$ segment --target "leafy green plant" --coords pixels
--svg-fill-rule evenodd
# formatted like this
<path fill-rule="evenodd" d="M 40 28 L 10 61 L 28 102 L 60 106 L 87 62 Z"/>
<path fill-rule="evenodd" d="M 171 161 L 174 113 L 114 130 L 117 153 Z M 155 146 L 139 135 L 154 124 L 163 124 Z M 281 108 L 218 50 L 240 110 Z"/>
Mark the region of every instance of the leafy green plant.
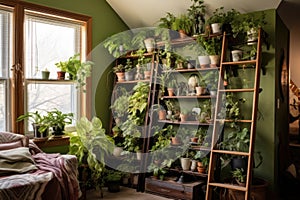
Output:
<path fill-rule="evenodd" d="M 224 9 L 223 5 L 222 7 L 216 8 L 213 12 L 211 16 L 207 19 L 207 22 L 208 24 L 219 23 L 223 24 L 225 19 L 226 14 L 224 10 Z"/>
<path fill-rule="evenodd" d="M 116 114 L 117 117 L 122 118 L 127 112 L 127 110 L 129 106 L 129 94 L 126 90 L 125 88 L 120 88 L 120 93 L 121 93 L 114 101 L 110 107 L 110 108 L 114 114 Z"/>
<path fill-rule="evenodd" d="M 176 18 L 175 15 L 169 12 L 167 12 L 165 17 L 161 17 L 158 22 L 158 27 L 167 29 L 171 29 L 172 27 L 172 25 Z"/>
<path fill-rule="evenodd" d="M 249 134 L 250 135 L 248 128 L 242 128 L 244 129 L 236 128 L 235 130 L 227 134 L 224 139 L 220 144 L 220 147 L 227 150 L 233 151 L 248 152 L 250 138 Z"/>
<path fill-rule="evenodd" d="M 49 111 L 47 113 L 46 120 L 49 124 L 50 126 L 55 127 L 60 127 L 58 128 L 63 129 L 65 125 L 72 124 L 73 119 L 74 115 L 74 113 L 64 113 L 61 111 L 57 109 L 53 109 L 55 110 Z"/>
<path fill-rule="evenodd" d="M 235 170 L 231 171 L 232 175 L 233 178 L 239 183 L 245 183 L 246 179 L 246 175 L 243 168 L 236 168 Z"/>
<path fill-rule="evenodd" d="M 222 42 L 221 37 L 204 37 L 203 35 L 199 35 L 197 38 L 197 43 L 203 47 L 205 51 L 205 54 L 202 53 L 201 55 L 220 55 L 222 46 Z"/>
<path fill-rule="evenodd" d="M 95 64 L 91 61 L 81 62 L 80 58 L 80 54 L 75 54 L 75 55 L 70 57 L 67 61 L 61 62 L 56 63 L 55 65 L 63 71 L 69 73 L 70 77 L 71 80 L 75 80 L 77 85 L 76 84 L 76 88 L 80 88 L 86 85 L 86 78 L 90 76 L 91 74 L 92 66 Z"/>
<path fill-rule="evenodd" d="M 175 19 L 172 24 L 171 28 L 173 29 L 171 30 L 175 30 L 177 31 L 182 30 L 188 35 L 190 34 L 192 29 L 193 23 L 193 22 L 189 16 L 185 14 L 183 14 L 177 17 L 175 17 Z"/>
<path fill-rule="evenodd" d="M 123 54 L 132 49 L 132 43 L 131 45 L 132 35 L 130 32 L 130 31 L 125 31 L 120 33 L 112 35 L 112 36 L 104 40 L 103 45 L 113 57 L 117 58 L 121 56 Z"/>
<path fill-rule="evenodd" d="M 125 68 L 125 72 L 128 72 L 132 70 L 133 68 L 133 64 L 131 60 L 132 59 L 128 59 L 127 58 L 126 63 L 124 70 Z"/>
<path fill-rule="evenodd" d="M 241 15 L 230 23 L 231 25 L 233 36 L 236 37 L 240 34 L 244 34 L 253 29 L 256 31 L 260 28 L 263 28 L 267 23 L 265 19 L 265 14 L 263 11 L 260 15 L 251 13 L 249 14 L 245 14 Z"/>
<path fill-rule="evenodd" d="M 112 154 L 114 147 L 114 141 L 110 137 L 105 134 L 106 130 L 102 127 L 102 123 L 99 118 L 95 117 L 90 121 L 85 117 L 83 117 L 76 122 L 76 132 L 69 133 L 70 139 L 69 154 L 76 155 L 80 166 L 82 164 L 87 164 L 92 173 L 89 180 L 93 182 L 91 184 L 97 187 L 104 185 L 101 178 L 105 167 L 105 157 Z"/>
<path fill-rule="evenodd" d="M 39 132 L 43 132 L 50 127 L 50 125 L 46 119 L 46 116 L 45 116 L 38 112 L 40 111 L 37 111 L 33 112 L 28 112 L 24 114 L 19 116 L 16 121 L 19 122 L 24 120 L 27 119 L 33 124 L 39 125 Z"/>
<path fill-rule="evenodd" d="M 125 68 L 123 64 L 119 64 L 113 67 L 113 72 L 115 73 L 120 72 L 124 72 L 125 70 Z"/>

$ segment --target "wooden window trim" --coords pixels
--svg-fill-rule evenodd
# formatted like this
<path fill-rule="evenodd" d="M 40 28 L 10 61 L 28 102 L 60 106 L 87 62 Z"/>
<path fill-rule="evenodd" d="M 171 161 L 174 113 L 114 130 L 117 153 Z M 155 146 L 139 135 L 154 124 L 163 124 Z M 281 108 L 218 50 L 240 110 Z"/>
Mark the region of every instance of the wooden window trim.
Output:
<path fill-rule="evenodd" d="M 91 60 L 92 40 L 92 18 L 88 16 L 71 12 L 48 7 L 18 0 L 0 0 L 0 3 L 3 5 L 9 6 L 14 8 L 14 31 L 13 35 L 14 39 L 13 50 L 14 54 L 13 65 L 13 73 L 11 81 L 11 107 L 11 128 L 13 132 L 20 133 L 24 134 L 24 122 L 16 122 L 17 117 L 23 114 L 25 109 L 24 102 L 24 76 L 23 72 L 24 60 L 24 38 L 23 40 L 24 32 L 24 15 L 26 9 L 32 11 L 44 13 L 49 14 L 49 16 L 54 15 L 60 16 L 60 17 L 73 19 L 84 22 L 84 28 L 86 31 L 86 37 L 85 46 L 84 52 L 81 52 L 87 60 Z M 86 93 L 81 92 L 81 100 L 80 111 L 81 115 L 85 116 L 90 119 L 92 114 L 92 109 L 91 104 L 92 100 L 91 96 L 92 92 L 92 85 L 91 77 L 88 77 L 86 83 Z"/>

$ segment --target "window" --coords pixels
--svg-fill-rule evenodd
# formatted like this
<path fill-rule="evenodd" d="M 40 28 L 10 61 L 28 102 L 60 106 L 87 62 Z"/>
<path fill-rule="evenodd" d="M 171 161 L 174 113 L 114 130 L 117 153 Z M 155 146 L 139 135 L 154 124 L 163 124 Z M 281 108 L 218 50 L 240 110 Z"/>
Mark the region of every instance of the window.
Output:
<path fill-rule="evenodd" d="M 49 20 L 49 16 L 38 13 L 33 13 L 29 11 L 25 11 L 25 63 L 24 67 L 26 76 L 25 110 L 32 112 L 37 110 L 42 112 L 46 110 L 50 110 L 57 109 L 65 113 L 73 112 L 76 119 L 79 112 L 81 111 L 76 109 L 81 107 L 77 106 L 80 102 L 79 93 L 77 91 L 73 82 L 66 83 L 66 82 L 53 81 L 48 82 L 36 80 L 41 78 L 41 71 L 46 69 L 50 71 L 50 79 L 57 79 L 57 69 L 54 63 L 67 60 L 75 54 L 80 52 L 80 44 L 81 28 L 82 24 L 72 21 L 52 17 Z"/>
<path fill-rule="evenodd" d="M 0 62 L 1 66 L 0 71 L 0 130 L 8 130 L 9 128 L 9 118 L 10 114 L 9 97 L 10 96 L 9 89 L 9 84 L 10 70 L 9 70 L 12 63 L 12 18 L 13 14 L 12 9 L 10 9 L 6 7 L 0 7 L 0 49 L 1 47 L 0 56 Z"/>
<path fill-rule="evenodd" d="M 15 123 L 18 116 L 27 112 L 42 111 L 48 111 L 56 108 L 66 113 L 70 112 L 74 113 L 77 119 L 82 115 L 90 116 L 90 86 L 87 85 L 87 93 L 83 93 L 77 89 L 74 81 L 64 80 L 57 80 L 57 69 L 54 63 L 67 60 L 75 54 L 80 53 L 82 60 L 85 60 L 91 49 L 91 33 L 90 29 L 91 25 L 91 18 L 87 16 L 81 15 L 37 5 L 21 1 L 6 1 L 5 6 L 0 4 L 0 40 L 1 44 L 0 59 L 1 66 L 0 75 L 0 131 L 11 131 L 21 133 L 28 133 L 32 127 L 25 123 Z M 50 80 L 41 80 L 41 71 L 47 68 L 50 72 Z"/>

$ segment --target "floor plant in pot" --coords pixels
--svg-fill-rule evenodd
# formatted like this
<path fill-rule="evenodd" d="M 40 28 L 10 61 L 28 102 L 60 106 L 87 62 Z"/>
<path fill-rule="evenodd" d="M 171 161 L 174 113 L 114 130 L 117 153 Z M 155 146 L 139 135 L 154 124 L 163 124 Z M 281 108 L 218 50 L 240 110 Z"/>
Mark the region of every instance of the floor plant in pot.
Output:
<path fill-rule="evenodd" d="M 98 191 L 102 188 L 104 183 L 102 177 L 103 179 L 103 173 L 105 166 L 105 157 L 113 153 L 114 146 L 114 142 L 111 137 L 107 136 L 105 130 L 102 126 L 102 122 L 99 118 L 95 117 L 90 121 L 86 117 L 82 117 L 81 119 L 76 122 L 76 132 L 68 133 L 70 139 L 69 154 L 76 155 L 79 163 L 79 174 L 81 174 L 80 178 L 84 178 L 87 180 L 80 180 L 86 186 L 90 186 L 95 187 Z M 86 166 L 91 173 L 90 175 L 86 171 Z"/>
<path fill-rule="evenodd" d="M 105 169 L 104 172 L 104 180 L 108 188 L 108 191 L 111 192 L 119 192 L 120 190 L 120 185 L 122 176 L 122 172 L 116 170 L 110 169 Z"/>

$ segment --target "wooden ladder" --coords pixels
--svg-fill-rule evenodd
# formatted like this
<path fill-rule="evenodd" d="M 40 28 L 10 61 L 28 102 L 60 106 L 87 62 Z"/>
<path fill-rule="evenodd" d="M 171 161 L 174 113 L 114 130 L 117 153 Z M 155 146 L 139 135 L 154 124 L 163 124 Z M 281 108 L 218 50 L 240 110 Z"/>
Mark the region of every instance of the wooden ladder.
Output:
<path fill-rule="evenodd" d="M 253 160 L 256 125 L 258 102 L 260 78 L 261 69 L 260 65 L 261 55 L 261 36 L 262 30 L 258 30 L 258 37 L 256 45 L 256 59 L 254 60 L 231 62 L 226 61 L 227 54 L 226 52 L 229 41 L 228 40 L 229 35 L 223 34 L 223 40 L 220 66 L 218 90 L 216 100 L 216 105 L 214 117 L 214 124 L 212 136 L 210 159 L 207 184 L 206 197 L 207 200 L 214 199 L 213 197 L 220 195 L 220 191 L 237 191 L 244 196 L 246 200 L 250 199 L 250 193 L 252 176 Z M 233 122 L 231 119 L 220 119 L 218 115 L 222 108 L 222 96 L 229 93 L 237 95 L 246 92 L 251 93 L 249 98 L 252 98 L 252 112 L 251 119 L 240 119 L 234 122 L 241 123 L 248 123 L 249 131 L 249 148 L 248 152 L 224 150 L 220 148 L 220 143 L 224 134 L 224 127 L 220 128 L 221 124 Z M 242 156 L 247 158 L 247 165 L 245 186 L 242 186 L 225 181 L 220 179 L 221 164 L 220 159 L 220 155 L 235 156 Z M 224 86 L 226 70 L 231 67 L 242 67 L 252 66 L 254 76 L 255 74 L 253 87 L 245 89 L 240 88 L 236 89 L 229 89 Z M 217 191 L 217 194 L 212 192 Z M 237 198 L 241 200 L 241 197 Z"/>

